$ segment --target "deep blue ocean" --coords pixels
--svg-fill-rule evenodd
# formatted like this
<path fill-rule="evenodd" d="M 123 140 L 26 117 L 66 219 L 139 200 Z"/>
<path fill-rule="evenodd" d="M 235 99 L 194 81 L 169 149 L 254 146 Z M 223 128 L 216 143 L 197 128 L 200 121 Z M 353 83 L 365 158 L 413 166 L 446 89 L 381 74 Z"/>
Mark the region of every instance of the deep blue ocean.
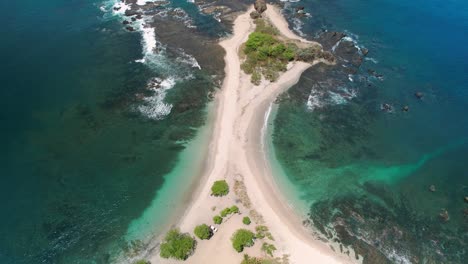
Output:
<path fill-rule="evenodd" d="M 468 230 L 468 203 L 464 200 L 468 193 L 468 120 L 466 113 L 468 104 L 468 1 L 403 1 L 305 0 L 284 5 L 292 26 L 305 37 L 314 38 L 326 31 L 344 32 L 357 48 L 370 50 L 357 72 L 343 75 L 345 62 L 341 69 L 319 66 L 304 73 L 299 83 L 284 95 L 276 117 L 273 141 L 277 156 L 288 177 L 299 189 L 298 197 L 310 204 L 309 218 L 329 240 L 349 245 L 365 258 L 365 263 L 465 263 L 467 258 Z M 300 17 L 296 14 L 296 8 L 302 6 L 308 15 Z M 382 109 L 382 104 L 389 104 L 389 110 Z M 423 94 L 422 99 L 415 96 L 416 92 Z M 333 78 L 341 81 L 330 82 Z"/>
<path fill-rule="evenodd" d="M 0 197 L 2 204 L 0 215 L 0 263 L 109 263 L 123 252 L 137 255 L 143 241 L 132 242 L 125 239 L 132 221 L 139 219 L 155 198 L 165 182 L 164 176 L 172 171 L 187 141 L 193 138 L 197 128 L 204 124 L 207 93 L 214 88 L 210 73 L 200 70 L 189 55 L 179 58 L 166 51 L 156 53 L 154 27 L 130 32 L 124 28 L 122 15 L 112 14 L 115 1 L 79 0 L 51 0 L 39 2 L 30 0 L 17 2 L 0 2 L 0 8 L 7 10 L 1 18 L 0 67 L 0 135 L 2 149 L 0 153 Z M 195 15 L 191 23 L 217 29 L 214 19 Z M 193 14 L 197 14 L 197 9 L 185 1 L 175 1 L 173 5 L 183 7 Z M 167 211 L 156 209 L 156 218 L 163 218 Z M 177 200 L 182 194 L 172 193 L 168 199 Z M 128 245 L 136 245 L 135 251 Z M 139 21 L 133 26 L 138 29 Z"/>

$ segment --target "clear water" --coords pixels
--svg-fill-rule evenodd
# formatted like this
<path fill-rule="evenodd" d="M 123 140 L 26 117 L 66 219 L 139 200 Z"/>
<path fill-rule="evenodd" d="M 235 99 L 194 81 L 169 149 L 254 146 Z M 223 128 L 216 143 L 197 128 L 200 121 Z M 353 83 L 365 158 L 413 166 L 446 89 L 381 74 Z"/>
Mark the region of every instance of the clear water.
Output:
<path fill-rule="evenodd" d="M 357 92 L 357 97 L 325 102 L 313 110 L 307 107 L 307 95 L 316 83 L 317 70 L 311 69 L 304 74 L 299 83 L 288 92 L 278 110 L 273 138 L 276 154 L 288 177 L 299 189 L 298 197 L 310 204 L 309 215 L 319 229 L 329 237 L 354 246 L 357 252 L 365 256 L 367 263 L 462 263 L 467 257 L 466 247 L 468 240 L 468 204 L 463 200 L 468 194 L 468 176 L 465 165 L 468 161 L 468 119 L 465 115 L 468 104 L 468 53 L 465 47 L 468 42 L 468 4 L 463 1 L 317 1 L 307 0 L 285 5 L 292 26 L 307 36 L 312 37 L 322 30 L 344 31 L 355 40 L 358 46 L 371 50 L 359 71 L 344 86 Z M 294 9 L 303 5 L 311 17 L 294 19 Z M 380 106 L 383 102 L 394 105 L 393 114 L 381 111 Z M 451 219 L 447 223 L 438 215 L 446 209 Z M 369 69 L 383 75 L 382 81 L 369 75 Z M 419 101 L 413 94 L 419 90 L 425 95 Z M 406 105 L 410 106 L 408 113 L 400 110 Z M 428 190 L 432 184 L 436 187 L 435 193 Z"/>
<path fill-rule="evenodd" d="M 152 64 L 135 62 L 145 54 L 145 43 L 140 33 L 124 31 L 120 18 L 101 11 L 99 7 L 109 5 L 108 1 L 38 1 L 1 2 L 0 7 L 6 13 L 0 17 L 2 39 L 0 46 L 2 62 L 0 66 L 0 115 L 1 125 L 0 134 L 2 150 L 0 154 L 0 198 L 3 202 L 0 220 L 0 263 L 108 263 L 126 248 L 129 239 L 142 239 L 136 234 L 130 234 L 132 225 L 156 219 L 163 220 L 168 213 L 167 205 L 182 197 L 187 188 L 178 188 L 173 179 L 179 179 L 178 184 L 186 184 L 191 175 L 182 176 L 172 170 L 186 173 L 187 164 L 178 163 L 180 153 L 206 119 L 207 93 L 214 88 L 209 72 L 201 71 L 186 64 L 171 63 L 176 59 L 153 56 L 157 63 Z M 174 80 L 172 89 L 167 90 L 163 102 L 173 106 L 168 116 L 151 116 L 152 111 L 158 108 L 158 93 L 147 89 L 148 80 L 155 77 L 165 80 Z M 215 20 L 195 16 L 195 24 L 208 26 Z M 183 1 L 179 1 L 181 6 L 194 11 Z M 143 214 L 151 207 L 152 216 Z M 147 229 L 156 228 L 159 223 L 155 223 Z"/>

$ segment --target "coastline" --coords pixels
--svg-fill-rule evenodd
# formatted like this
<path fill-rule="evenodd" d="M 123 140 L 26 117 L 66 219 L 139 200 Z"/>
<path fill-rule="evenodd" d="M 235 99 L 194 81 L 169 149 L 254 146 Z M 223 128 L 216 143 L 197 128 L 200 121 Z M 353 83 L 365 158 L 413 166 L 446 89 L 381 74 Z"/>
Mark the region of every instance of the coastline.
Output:
<path fill-rule="evenodd" d="M 184 232 L 192 232 L 195 226 L 202 223 L 211 224 L 216 211 L 235 204 L 239 206 L 242 213 L 253 212 L 252 208 L 261 215 L 260 223 L 269 227 L 270 231 L 275 238 L 274 242 L 277 248 L 276 256 L 288 255 L 290 263 L 307 263 L 312 260 L 322 263 L 353 263 L 352 258 L 335 252 L 326 244 L 315 239 L 303 225 L 301 217 L 288 206 L 286 200 L 273 179 L 271 169 L 264 152 L 264 142 L 262 142 L 262 130 L 265 123 L 265 115 L 270 105 L 278 95 L 297 83 L 302 73 L 318 61 L 312 64 L 301 62 L 290 63 L 287 71 L 282 73 L 275 83 L 264 81 L 258 86 L 253 86 L 250 81 L 250 77 L 243 73 L 240 68 L 239 49 L 256 27 L 248 14 L 254 9 L 250 7 L 247 12 L 238 16 L 234 23 L 233 35 L 219 43 L 225 50 L 225 78 L 221 89 L 216 96 L 215 105 L 214 128 L 202 172 L 198 177 L 199 183 L 192 194 L 192 201 L 176 225 Z M 253 247 L 245 249 L 242 255 L 231 248 L 230 237 L 238 228 L 248 228 L 240 221 L 244 215 L 232 215 L 219 226 L 219 231 L 208 241 L 199 241 L 196 252 L 184 262 L 189 263 L 240 263 L 244 254 L 258 256 L 262 255 L 259 242 Z M 265 15 L 280 32 L 284 36 L 303 42 L 309 42 L 297 36 L 289 30 L 287 22 L 275 6 L 269 5 Z M 222 198 L 210 197 L 210 189 L 213 181 L 225 179 L 231 187 L 230 194 Z M 236 181 L 244 181 L 252 206 L 246 206 L 239 202 L 232 187 Z M 150 260 L 154 263 L 180 263 L 178 261 L 159 258 L 159 252 L 153 252 Z"/>

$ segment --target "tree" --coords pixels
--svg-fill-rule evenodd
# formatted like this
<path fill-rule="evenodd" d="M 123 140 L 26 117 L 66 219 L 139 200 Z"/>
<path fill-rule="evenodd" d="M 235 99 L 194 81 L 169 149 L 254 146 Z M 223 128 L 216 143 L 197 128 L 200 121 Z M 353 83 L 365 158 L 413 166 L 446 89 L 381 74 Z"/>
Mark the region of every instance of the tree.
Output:
<path fill-rule="evenodd" d="M 186 260 L 193 252 L 195 248 L 196 243 L 195 239 L 188 234 L 184 234 L 179 231 L 179 229 L 171 229 L 166 235 L 160 248 L 160 256 L 163 258 L 173 258 L 179 260 Z"/>
<path fill-rule="evenodd" d="M 199 238 L 203 240 L 204 239 L 210 239 L 212 235 L 211 229 L 205 224 L 200 225 L 196 226 L 194 230 L 194 234 Z"/>
<path fill-rule="evenodd" d="M 217 215 L 213 217 L 213 220 L 215 224 L 221 224 L 223 220 L 224 219 L 220 216 Z"/>
<path fill-rule="evenodd" d="M 254 233 L 246 229 L 238 229 L 233 235 L 231 239 L 234 249 L 238 252 L 242 252 L 245 246 L 246 247 L 250 247 L 254 245 L 254 240 L 255 236 Z"/>
<path fill-rule="evenodd" d="M 246 216 L 245 218 L 244 216 L 242 222 L 246 225 L 250 225 L 251 221 L 249 217 Z"/>
<path fill-rule="evenodd" d="M 212 188 L 211 187 L 212 195 L 217 196 L 224 196 L 228 194 L 229 192 L 229 187 L 226 181 L 224 180 L 214 181 Z"/>

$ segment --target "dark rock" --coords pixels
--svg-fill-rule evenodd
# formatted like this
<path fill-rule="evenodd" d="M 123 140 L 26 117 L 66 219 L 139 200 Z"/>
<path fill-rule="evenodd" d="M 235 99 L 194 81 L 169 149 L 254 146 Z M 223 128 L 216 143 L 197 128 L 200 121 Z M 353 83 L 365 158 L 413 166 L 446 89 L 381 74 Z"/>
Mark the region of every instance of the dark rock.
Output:
<path fill-rule="evenodd" d="M 134 27 L 128 26 L 125 28 L 129 31 L 135 31 L 135 29 L 133 28 Z"/>
<path fill-rule="evenodd" d="M 465 196 L 464 199 L 465 202 L 468 203 L 468 196 Z"/>
<path fill-rule="evenodd" d="M 344 33 L 340 32 L 328 32 L 328 31 L 320 34 L 317 40 L 323 46 L 324 50 L 329 50 L 337 43 L 343 38 L 346 36 Z"/>
<path fill-rule="evenodd" d="M 143 18 L 141 14 L 139 14 L 134 18 L 138 19 L 142 19 Z"/>
<path fill-rule="evenodd" d="M 429 189 L 431 192 L 435 192 L 436 190 L 436 189 L 435 185 L 430 185 Z"/>
<path fill-rule="evenodd" d="M 421 92 L 417 92 L 416 91 L 415 96 L 417 99 L 422 99 L 424 96 L 425 95 Z"/>
<path fill-rule="evenodd" d="M 384 104 L 381 104 L 381 110 L 387 112 L 392 112 L 393 108 L 390 104 L 386 103 L 382 103 Z"/>
<path fill-rule="evenodd" d="M 362 48 L 361 51 L 364 56 L 366 56 L 369 52 L 369 50 L 365 48 Z"/>
<path fill-rule="evenodd" d="M 254 4 L 254 7 L 257 12 L 261 14 L 262 13 L 267 9 L 266 1 L 264 0 L 256 0 Z"/>
<path fill-rule="evenodd" d="M 442 209 L 441 213 L 439 215 L 441 219 L 445 222 L 448 222 L 450 219 L 449 215 L 447 210 L 443 209 Z"/>
<path fill-rule="evenodd" d="M 131 24 L 130 23 L 130 22 L 126 20 L 125 20 L 121 23 L 125 25 Z"/>
<path fill-rule="evenodd" d="M 133 22 L 137 20 L 136 17 L 132 17 L 131 20 L 132 22 L 133 20 Z"/>
<path fill-rule="evenodd" d="M 134 10 L 129 9 L 125 11 L 125 16 L 133 16 L 138 14 L 138 12 Z"/>
<path fill-rule="evenodd" d="M 252 11 L 250 14 L 250 17 L 253 19 L 257 19 L 261 17 L 261 14 L 260 13 L 256 11 Z"/>
<path fill-rule="evenodd" d="M 113 9 L 114 11 L 118 11 L 122 8 L 120 7 L 114 7 Z"/>
<path fill-rule="evenodd" d="M 298 6 L 297 8 L 296 6 L 296 11 L 304 10 L 306 8 L 303 6 Z"/>
<path fill-rule="evenodd" d="M 407 105 L 402 108 L 402 109 L 404 112 L 408 112 L 409 110 L 409 105 L 408 107 Z"/>

